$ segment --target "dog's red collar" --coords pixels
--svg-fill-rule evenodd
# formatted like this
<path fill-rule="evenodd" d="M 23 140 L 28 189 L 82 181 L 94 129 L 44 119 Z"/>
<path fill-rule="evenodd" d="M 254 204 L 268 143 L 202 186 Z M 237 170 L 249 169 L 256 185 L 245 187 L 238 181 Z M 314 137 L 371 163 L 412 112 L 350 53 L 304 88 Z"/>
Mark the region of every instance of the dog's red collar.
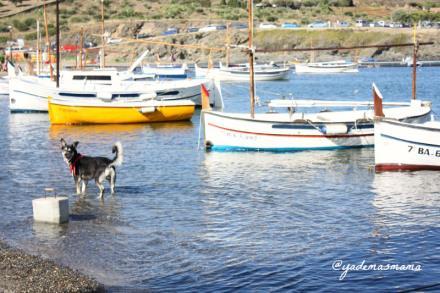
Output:
<path fill-rule="evenodd" d="M 78 160 L 82 158 L 83 156 L 80 154 L 78 154 L 75 159 L 73 163 L 69 164 L 70 171 L 73 176 L 77 176 L 78 175 L 77 172 L 76 163 L 77 165 Z"/>

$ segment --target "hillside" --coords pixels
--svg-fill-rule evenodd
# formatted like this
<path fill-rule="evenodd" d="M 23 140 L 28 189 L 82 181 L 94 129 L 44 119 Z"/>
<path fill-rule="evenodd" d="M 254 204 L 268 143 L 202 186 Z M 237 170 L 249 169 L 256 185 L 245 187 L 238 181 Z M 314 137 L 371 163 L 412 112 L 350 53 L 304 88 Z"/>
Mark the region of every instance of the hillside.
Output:
<path fill-rule="evenodd" d="M 207 60 L 210 54 L 208 50 L 178 48 L 148 43 L 146 41 L 159 40 L 181 44 L 196 44 L 213 47 L 225 47 L 226 31 L 203 33 L 185 33 L 189 27 L 202 27 L 209 24 L 230 24 L 246 22 L 245 1 L 233 0 L 163 0 L 136 1 L 132 0 L 104 0 L 106 33 L 114 39 L 121 39 L 122 43 L 113 45 L 106 50 L 112 62 L 129 62 L 147 47 L 151 52 L 151 60 L 155 60 L 159 56 L 164 59 L 169 59 L 171 54 L 186 62 Z M 398 16 L 411 22 L 427 18 L 434 21 L 440 21 L 439 1 L 367 0 L 275 0 L 265 2 L 274 4 L 278 7 L 255 8 L 255 19 L 257 27 L 260 22 L 272 21 L 280 24 L 284 22 L 294 22 L 304 26 L 316 20 L 332 22 L 345 21 L 353 24 L 356 19 L 361 18 L 369 20 L 394 20 Z M 315 29 L 283 30 L 279 29 L 274 31 L 256 30 L 256 46 L 268 47 L 293 46 L 299 47 L 322 46 L 345 46 L 359 44 L 369 44 L 407 42 L 411 41 L 411 29 L 383 29 L 379 28 L 365 29 L 350 28 L 336 29 L 321 30 Z M 99 44 L 101 32 L 100 24 L 101 12 L 100 1 L 65 0 L 60 3 L 60 17 L 63 44 L 78 44 L 80 30 L 84 28 L 84 39 Z M 17 6 L 8 1 L 0 0 L 0 13 L 7 14 L 27 10 L 14 16 L 2 17 L 0 21 L 0 47 L 5 46 L 8 39 L 24 38 L 28 46 L 35 46 L 37 20 L 43 23 L 42 8 L 37 6 L 44 1 L 23 1 Z M 411 53 L 406 49 L 392 49 L 388 51 L 365 50 L 354 52 L 331 52 L 317 55 L 323 59 L 330 58 L 335 54 L 351 58 L 364 57 L 398 60 Z M 432 40 L 437 42 L 435 46 L 421 49 L 421 56 L 428 59 L 440 59 L 439 29 L 421 29 L 418 38 L 424 41 Z M 232 30 L 231 35 L 231 44 L 243 44 L 248 39 L 244 31 Z M 50 35 L 54 34 L 55 13 L 53 4 L 48 6 L 49 28 Z M 181 34 L 170 36 L 160 36 L 170 27 L 180 29 Z M 259 58 L 284 59 L 286 55 L 273 54 L 260 56 Z M 211 51 L 213 59 L 223 58 L 226 53 Z M 234 59 L 241 60 L 245 57 L 236 49 L 233 54 Z M 153 38 L 127 42 L 140 35 L 145 36 L 154 36 Z M 307 54 L 289 54 L 289 58 L 307 58 Z M 90 58 L 95 53 L 90 52 Z"/>

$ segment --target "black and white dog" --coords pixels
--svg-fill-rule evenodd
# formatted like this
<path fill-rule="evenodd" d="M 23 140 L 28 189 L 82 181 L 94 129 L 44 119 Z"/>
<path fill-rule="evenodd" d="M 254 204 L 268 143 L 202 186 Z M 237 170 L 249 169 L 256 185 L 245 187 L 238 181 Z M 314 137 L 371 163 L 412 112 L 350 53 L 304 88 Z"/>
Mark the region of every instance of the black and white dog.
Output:
<path fill-rule="evenodd" d="M 70 145 L 61 137 L 61 148 L 64 161 L 68 164 L 76 185 L 76 190 L 77 194 L 85 193 L 88 181 L 94 179 L 100 191 L 99 196 L 102 199 L 104 192 L 104 187 L 103 182 L 105 179 L 109 180 L 112 194 L 115 192 L 116 172 L 115 167 L 121 165 L 123 160 L 123 151 L 121 143 L 117 142 L 113 147 L 112 152 L 116 153 L 114 159 L 109 159 L 105 157 L 96 157 L 84 156 L 77 152 L 77 147 L 80 142 L 76 141 Z"/>

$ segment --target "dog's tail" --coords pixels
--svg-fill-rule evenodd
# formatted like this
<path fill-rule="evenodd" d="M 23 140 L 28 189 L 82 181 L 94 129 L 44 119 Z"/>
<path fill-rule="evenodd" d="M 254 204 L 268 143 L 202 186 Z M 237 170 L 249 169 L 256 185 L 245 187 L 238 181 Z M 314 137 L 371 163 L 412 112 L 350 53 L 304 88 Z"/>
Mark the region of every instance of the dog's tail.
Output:
<path fill-rule="evenodd" d="M 113 153 L 116 153 L 114 158 L 109 165 L 110 166 L 118 166 L 122 164 L 123 160 L 123 150 L 122 145 L 120 142 L 116 142 L 112 150 Z"/>

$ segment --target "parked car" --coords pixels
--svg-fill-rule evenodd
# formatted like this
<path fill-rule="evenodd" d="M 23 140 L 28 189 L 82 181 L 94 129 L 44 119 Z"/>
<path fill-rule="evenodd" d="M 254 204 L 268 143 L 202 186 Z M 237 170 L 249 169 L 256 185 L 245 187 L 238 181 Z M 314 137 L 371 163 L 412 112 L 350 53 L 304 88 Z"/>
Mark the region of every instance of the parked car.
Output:
<path fill-rule="evenodd" d="M 188 33 L 197 32 L 199 31 L 199 28 L 195 27 L 188 27 L 187 30 Z"/>
<path fill-rule="evenodd" d="M 248 25 L 243 23 L 233 23 L 232 25 L 231 23 L 231 28 L 236 29 L 247 29 L 248 27 Z"/>
<path fill-rule="evenodd" d="M 273 23 L 260 23 L 259 28 L 262 29 L 272 29 L 277 28 L 277 25 Z"/>
<path fill-rule="evenodd" d="M 387 24 L 385 21 L 381 20 L 377 22 L 376 22 L 379 27 L 385 27 Z"/>
<path fill-rule="evenodd" d="M 162 35 L 171 35 L 179 33 L 179 29 L 177 28 L 176 28 L 170 27 L 172 28 L 168 28 L 164 33 L 163 31 Z"/>
<path fill-rule="evenodd" d="M 391 22 L 389 27 L 392 28 L 401 28 L 403 27 L 402 23 L 398 22 Z"/>
<path fill-rule="evenodd" d="M 97 46 L 98 45 L 94 42 L 90 41 L 85 41 L 84 44 L 84 48 L 92 48 Z"/>
<path fill-rule="evenodd" d="M 348 22 L 344 21 L 337 21 L 336 25 L 339 27 L 349 27 L 352 25 Z"/>
<path fill-rule="evenodd" d="M 206 32 L 220 30 L 225 30 L 226 28 L 226 26 L 224 25 L 213 24 L 211 25 L 210 25 L 203 27 L 199 29 L 199 32 Z"/>
<path fill-rule="evenodd" d="M 329 23 L 328 22 L 320 21 L 316 21 L 314 22 L 309 24 L 308 27 L 311 28 L 325 28 L 329 27 Z"/>
<path fill-rule="evenodd" d="M 295 23 L 283 23 L 281 26 L 282 28 L 287 29 L 293 29 L 298 28 L 301 26 Z"/>
<path fill-rule="evenodd" d="M 140 33 L 136 35 L 136 39 L 143 39 L 153 37 L 153 35 L 146 33 Z"/>
<path fill-rule="evenodd" d="M 70 52 L 78 51 L 81 48 L 77 45 L 70 44 L 66 44 L 61 46 L 61 51 Z"/>
<path fill-rule="evenodd" d="M 111 37 L 107 39 L 107 43 L 110 44 L 117 44 L 122 42 L 122 39 L 118 39 L 112 38 Z"/>
<path fill-rule="evenodd" d="M 260 8 L 266 8 L 271 7 L 276 8 L 277 6 L 276 4 L 272 4 L 267 2 L 262 2 L 257 4 L 256 3 L 255 7 Z"/>
<path fill-rule="evenodd" d="M 359 19 L 357 20 L 356 21 L 356 27 L 367 27 L 369 26 L 369 22 L 367 20 Z"/>

